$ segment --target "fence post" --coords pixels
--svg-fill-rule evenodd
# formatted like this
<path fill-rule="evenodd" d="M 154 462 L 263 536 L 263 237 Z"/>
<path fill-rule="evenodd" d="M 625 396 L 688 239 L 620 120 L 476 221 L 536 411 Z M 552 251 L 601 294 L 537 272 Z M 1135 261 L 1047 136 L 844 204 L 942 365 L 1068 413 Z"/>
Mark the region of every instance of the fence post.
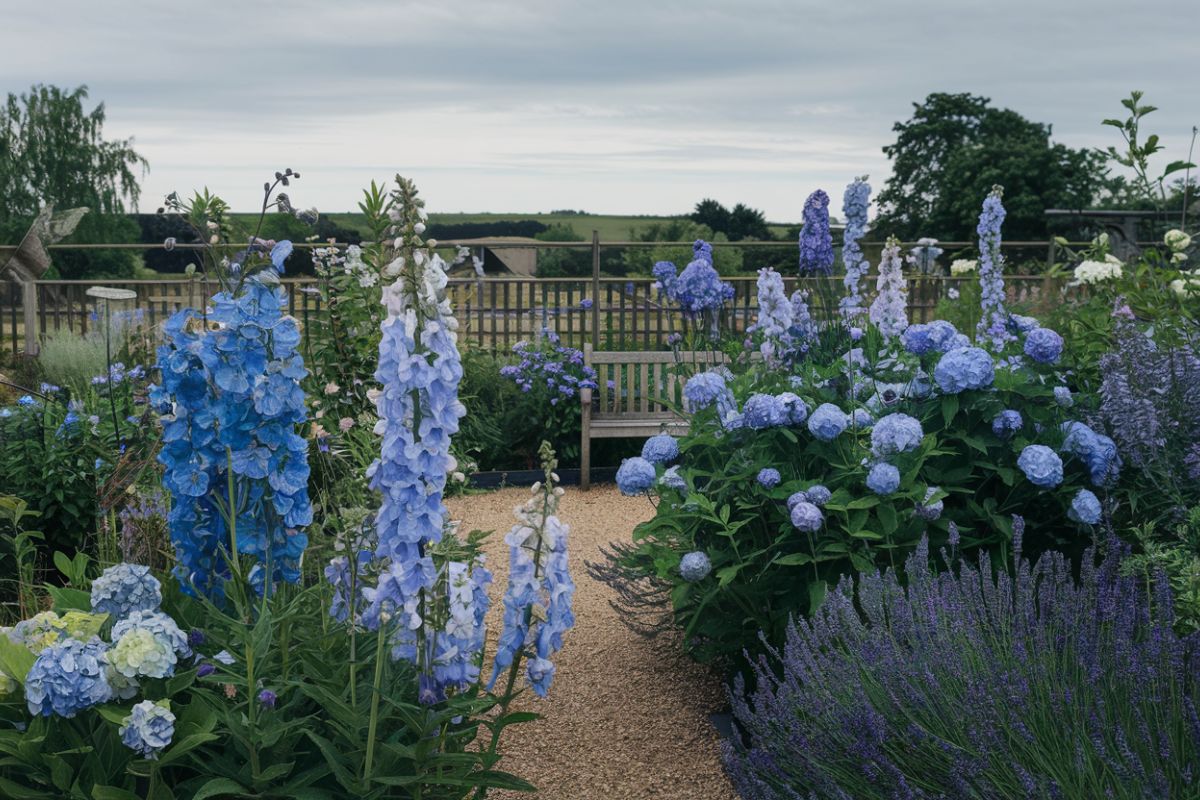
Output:
<path fill-rule="evenodd" d="M 599 235 L 597 230 L 593 230 L 592 245 L 592 306 L 590 310 L 591 314 L 591 340 L 593 348 L 597 347 L 599 342 L 600 260 Z"/>
<path fill-rule="evenodd" d="M 24 337 L 25 343 L 24 352 L 27 357 L 36 357 L 40 351 L 40 342 L 38 324 L 38 302 L 36 281 L 32 280 L 23 280 L 22 285 L 22 296 L 24 320 Z"/>

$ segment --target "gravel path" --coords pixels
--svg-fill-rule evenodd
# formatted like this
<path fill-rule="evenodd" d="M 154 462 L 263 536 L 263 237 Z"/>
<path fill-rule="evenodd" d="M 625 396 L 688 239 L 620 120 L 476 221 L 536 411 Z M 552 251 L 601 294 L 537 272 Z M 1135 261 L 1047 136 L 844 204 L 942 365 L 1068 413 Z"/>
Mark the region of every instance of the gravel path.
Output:
<path fill-rule="evenodd" d="M 599 548 L 611 541 L 628 541 L 633 527 L 653 514 L 646 499 L 622 497 L 613 486 L 597 486 L 585 494 L 568 486 L 558 516 L 570 526 L 570 557 L 577 590 L 573 604 L 577 620 L 556 660 L 557 670 L 548 700 L 541 701 L 527 692 L 517 705 L 544 715 L 539 721 L 509 728 L 503 741 L 500 767 L 538 785 L 539 800 L 737 800 L 719 762 L 717 737 L 706 715 L 725 704 L 717 678 L 682 654 L 677 640 L 668 634 L 648 641 L 625 628 L 608 602 L 612 590 L 587 576 L 582 562 L 599 559 Z M 507 580 L 507 552 L 502 538 L 515 521 L 512 510 L 528 496 L 528 488 L 516 488 L 447 500 L 452 519 L 461 520 L 464 532 L 474 529 L 495 531 L 488 544 L 488 566 L 497 574 L 489 625 L 493 637 L 501 623 L 500 597 Z M 532 797 L 523 793 L 494 792 L 488 797 L 503 800 Z"/>

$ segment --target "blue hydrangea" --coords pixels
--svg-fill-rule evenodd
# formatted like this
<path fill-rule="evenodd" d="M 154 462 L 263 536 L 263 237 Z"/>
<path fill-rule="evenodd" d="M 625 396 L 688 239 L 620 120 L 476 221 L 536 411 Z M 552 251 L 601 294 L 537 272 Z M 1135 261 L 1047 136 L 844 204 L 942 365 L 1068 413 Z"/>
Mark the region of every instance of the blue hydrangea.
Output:
<path fill-rule="evenodd" d="M 668 297 L 680 306 L 685 315 L 692 316 L 719 310 L 728 300 L 732 299 L 734 292 L 732 285 L 723 282 L 713 266 L 711 260 L 697 259 L 691 262 L 671 283 L 667 293 Z"/>
<path fill-rule="evenodd" d="M 901 345 L 909 352 L 919 357 L 935 350 L 935 345 L 929 325 L 917 323 L 908 326 L 900 336 Z"/>
<path fill-rule="evenodd" d="M 969 343 L 964 336 L 957 331 L 953 324 L 944 320 L 934 320 L 926 325 L 926 334 L 933 351 L 944 353 L 957 346 L 964 346 Z"/>
<path fill-rule="evenodd" d="M 686 478 L 679 474 L 677 466 L 672 466 L 665 470 L 663 475 L 659 479 L 659 484 L 667 488 L 682 492 L 687 490 Z"/>
<path fill-rule="evenodd" d="M 1077 421 L 1063 422 L 1062 430 L 1064 434 L 1062 450 L 1080 459 L 1088 470 L 1093 486 L 1109 486 L 1117 479 L 1122 463 L 1115 442 L 1110 437 L 1098 433 L 1085 424 Z"/>
<path fill-rule="evenodd" d="M 799 270 L 801 275 L 830 275 L 835 259 L 829 222 L 829 196 L 822 190 L 816 190 L 805 201 L 802 214 L 803 225 L 799 237 Z"/>
<path fill-rule="evenodd" d="M 985 351 L 976 347 L 962 347 L 949 350 L 940 359 L 934 370 L 934 379 L 943 392 L 950 394 L 957 394 L 966 390 L 975 390 L 987 388 L 992 384 L 995 375 L 993 358 Z"/>
<path fill-rule="evenodd" d="M 696 411 L 709 407 L 728 395 L 728 389 L 724 377 L 716 371 L 708 371 L 695 374 L 688 379 L 684 387 L 684 397 L 689 402 L 690 410 Z"/>
<path fill-rule="evenodd" d="M 1100 522 L 1102 514 L 1100 501 L 1094 493 L 1087 489 L 1080 489 L 1073 498 L 1068 513 L 1069 518 L 1078 522 L 1089 525 L 1094 525 Z"/>
<path fill-rule="evenodd" d="M 624 495 L 633 496 L 645 493 L 653 486 L 656 478 L 655 468 L 649 461 L 641 457 L 634 457 L 623 460 L 616 474 L 616 480 L 619 489 Z"/>
<path fill-rule="evenodd" d="M 849 425 L 849 418 L 840 408 L 830 403 L 824 403 L 816 408 L 808 418 L 808 427 L 813 436 L 822 441 L 831 441 L 841 434 Z"/>
<path fill-rule="evenodd" d="M 816 505 L 806 500 L 795 503 L 790 512 L 790 520 L 796 529 L 805 532 L 814 532 L 820 529 L 824 522 L 824 518 L 821 509 Z"/>
<path fill-rule="evenodd" d="M 703 580 L 711 571 L 711 563 L 706 553 L 699 551 L 693 551 L 686 554 L 681 558 L 679 566 L 680 573 L 684 580 L 694 583 Z"/>
<path fill-rule="evenodd" d="M 921 443 L 924 433 L 920 422 L 911 416 L 901 413 L 892 413 L 878 420 L 871 431 L 871 451 L 877 458 L 886 458 L 916 449 Z"/>
<path fill-rule="evenodd" d="M 175 732 L 174 726 L 176 719 L 165 700 L 158 704 L 147 699 L 133 706 L 129 715 L 123 721 L 119 730 L 122 742 L 127 747 L 139 753 L 143 758 L 154 759 L 171 743 Z"/>
<path fill-rule="evenodd" d="M 1059 485 L 1063 479 L 1063 464 L 1061 458 L 1049 447 L 1038 444 L 1025 446 L 1018 459 L 1018 465 L 1025 475 L 1032 483 L 1041 488 L 1050 489 Z"/>
<path fill-rule="evenodd" d="M 160 611 L 139 611 L 132 611 L 128 616 L 114 624 L 111 631 L 110 638 L 114 643 L 131 630 L 138 629 L 146 630 L 157 638 L 167 642 L 174 651 L 182 658 L 190 657 L 192 653 L 188 635 L 184 633 L 171 617 Z"/>
<path fill-rule="evenodd" d="M 831 491 L 823 485 L 817 484 L 804 491 L 808 501 L 817 506 L 822 507 L 828 502 L 832 495 Z"/>
<path fill-rule="evenodd" d="M 771 489 L 778 485 L 781 481 L 781 473 L 776 469 L 768 467 L 760 470 L 756 479 L 761 486 L 766 489 Z"/>
<path fill-rule="evenodd" d="M 680 452 L 678 443 L 673 436 L 663 433 L 651 437 L 644 443 L 641 453 L 641 457 L 653 464 L 661 463 L 666 464 L 678 458 Z"/>
<path fill-rule="evenodd" d="M 777 396 L 786 414 L 787 420 L 786 424 L 793 425 L 799 425 L 804 423 L 808 416 L 809 412 L 808 406 L 802 398 L 791 392 L 783 392 Z"/>
<path fill-rule="evenodd" d="M 757 430 L 761 430 L 787 424 L 789 420 L 788 411 L 778 397 L 766 394 L 757 393 L 750 396 L 746 401 L 742 412 L 744 417 L 746 426 Z"/>
<path fill-rule="evenodd" d="M 1069 408 L 1074 405 L 1074 401 L 1071 390 L 1065 386 L 1056 386 L 1053 391 L 1056 404 L 1060 407 L 1065 408 Z"/>
<path fill-rule="evenodd" d="M 884 495 L 894 493 L 899 488 L 901 477 L 898 468 L 888 463 L 881 462 L 873 465 L 868 474 L 866 481 L 867 487 L 877 494 Z"/>
<path fill-rule="evenodd" d="M 78 712 L 110 700 L 113 695 L 106 668 L 106 646 L 99 638 L 94 637 L 86 642 L 70 638 L 64 639 L 45 648 L 38 656 L 25 679 L 25 698 L 31 714 L 45 716 L 55 715 L 71 718 Z"/>
<path fill-rule="evenodd" d="M 1062 337 L 1050 328 L 1038 327 L 1028 332 L 1024 345 L 1024 353 L 1030 358 L 1037 362 L 1045 364 L 1052 364 L 1058 361 L 1061 355 L 1064 343 Z"/>
<path fill-rule="evenodd" d="M 944 509 L 944 503 L 942 498 L 932 502 L 932 498 L 941 491 L 939 487 L 928 487 L 923 502 L 918 504 L 914 510 L 917 516 L 927 521 L 934 521 L 940 518 Z"/>
<path fill-rule="evenodd" d="M 1010 438 L 1021 430 L 1023 424 L 1023 420 L 1020 412 L 1011 409 L 1007 409 L 1002 411 L 993 418 L 992 423 L 992 431 L 998 437 L 1004 439 Z"/>
<path fill-rule="evenodd" d="M 120 620 L 135 611 L 152 611 L 158 608 L 162 601 L 161 584 L 151 573 L 148 566 L 125 563 L 120 563 L 108 568 L 91 584 L 91 607 L 98 613 L 107 613 L 115 620 Z"/>
<path fill-rule="evenodd" d="M 851 422 L 854 427 L 864 429 L 870 429 L 874 424 L 874 419 L 869 411 L 864 408 L 855 408 L 850 415 Z"/>

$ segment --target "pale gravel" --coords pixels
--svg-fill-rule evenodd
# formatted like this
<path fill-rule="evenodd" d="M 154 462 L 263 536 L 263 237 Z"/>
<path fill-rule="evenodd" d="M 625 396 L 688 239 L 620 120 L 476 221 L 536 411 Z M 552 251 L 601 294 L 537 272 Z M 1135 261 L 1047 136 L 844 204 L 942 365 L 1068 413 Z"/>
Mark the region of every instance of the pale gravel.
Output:
<path fill-rule="evenodd" d="M 654 510 L 645 498 L 625 498 L 612 486 L 600 485 L 585 493 L 568 486 L 558 516 L 570 526 L 570 559 L 577 590 L 574 601 L 576 627 L 567 635 L 563 651 L 555 657 L 557 671 L 548 699 L 540 700 L 527 691 L 515 706 L 544 715 L 537 721 L 510 727 L 502 741 L 500 768 L 536 784 L 539 793 L 490 792 L 488 797 L 503 800 L 534 797 L 545 800 L 737 800 L 720 762 L 718 738 L 707 716 L 726 703 L 718 677 L 683 654 L 677 636 L 672 633 L 648 640 L 626 629 L 609 603 L 613 590 L 587 576 L 582 562 L 600 559 L 600 547 L 614 541 L 629 541 L 634 526 L 652 516 Z M 495 531 L 487 545 L 488 565 L 496 575 L 489 618 L 490 654 L 501 622 L 501 597 L 506 583 L 508 554 L 502 538 L 515 521 L 512 509 L 528 498 L 528 487 L 448 499 L 452 519 L 460 521 L 464 532 L 474 529 Z"/>

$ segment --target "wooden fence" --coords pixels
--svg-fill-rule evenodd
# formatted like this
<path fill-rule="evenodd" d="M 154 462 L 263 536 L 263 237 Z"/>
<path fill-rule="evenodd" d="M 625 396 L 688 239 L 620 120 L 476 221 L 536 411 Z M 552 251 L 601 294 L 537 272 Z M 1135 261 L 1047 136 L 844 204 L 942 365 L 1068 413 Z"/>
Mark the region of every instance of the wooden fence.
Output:
<path fill-rule="evenodd" d="M 448 289 L 460 326 L 460 340 L 490 350 L 503 350 L 547 327 L 557 333 L 565 344 L 580 348 L 588 340 L 599 350 L 657 349 L 665 346 L 668 335 L 685 330 L 688 323 L 677 309 L 660 296 L 652 279 L 642 278 L 451 278 Z M 39 281 L 35 283 L 36 314 L 31 317 L 39 340 L 63 329 L 86 335 L 103 311 L 103 303 L 85 295 L 89 287 L 102 285 L 136 291 L 138 299 L 113 303 L 113 310 L 133 315 L 139 324 L 154 329 L 178 309 L 197 306 L 217 289 L 201 279 L 175 280 L 73 281 Z M 973 277 L 916 277 L 908 278 L 908 311 L 911 322 L 932 320 L 938 302 L 977 280 Z M 17 355 L 30 350 L 21 285 L 0 282 L 0 351 Z M 1015 275 L 1005 277 L 1010 302 L 1033 312 L 1059 302 L 1065 289 L 1062 281 L 1041 276 Z M 320 284 L 316 278 L 286 278 L 281 282 L 288 296 L 288 312 L 299 321 L 307 339 L 323 311 Z M 734 287 L 734 298 L 725 305 L 723 327 L 740 332 L 752 324 L 757 313 L 756 278 L 739 276 L 724 279 Z M 785 279 L 788 293 L 801 286 L 809 291 L 815 317 L 827 315 L 827 305 L 842 295 L 841 279 Z"/>

